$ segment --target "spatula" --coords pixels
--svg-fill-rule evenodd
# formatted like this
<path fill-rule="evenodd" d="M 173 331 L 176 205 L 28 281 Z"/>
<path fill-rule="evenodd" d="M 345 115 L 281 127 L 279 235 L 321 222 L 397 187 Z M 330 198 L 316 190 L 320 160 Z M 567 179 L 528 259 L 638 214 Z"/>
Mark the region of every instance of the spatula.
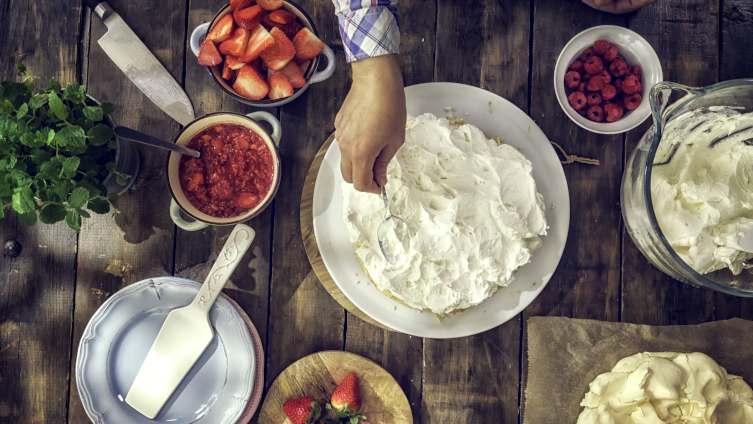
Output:
<path fill-rule="evenodd" d="M 244 224 L 238 224 L 231 233 L 199 292 L 190 305 L 170 311 L 137 376 L 126 397 L 126 403 L 150 419 L 154 418 L 202 354 L 214 337 L 214 332 L 209 321 L 208 313 L 225 284 L 251 244 L 255 236 L 254 230 Z"/>

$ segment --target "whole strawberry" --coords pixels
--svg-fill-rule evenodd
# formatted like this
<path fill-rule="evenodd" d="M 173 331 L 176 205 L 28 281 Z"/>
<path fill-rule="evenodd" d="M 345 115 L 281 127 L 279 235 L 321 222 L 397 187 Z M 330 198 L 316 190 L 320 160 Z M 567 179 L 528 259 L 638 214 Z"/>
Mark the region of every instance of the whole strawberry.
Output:
<path fill-rule="evenodd" d="M 356 374 L 352 371 L 338 386 L 333 393 L 329 404 L 327 404 L 327 408 L 334 411 L 341 418 L 349 418 L 349 424 L 357 424 L 360 418 L 367 419 L 363 414 L 357 414 L 361 406 L 361 397 Z"/>
<path fill-rule="evenodd" d="M 321 412 L 321 408 L 318 402 L 313 397 L 303 397 L 286 401 L 283 405 L 283 409 L 292 422 L 292 424 L 313 424 L 319 419 Z"/>

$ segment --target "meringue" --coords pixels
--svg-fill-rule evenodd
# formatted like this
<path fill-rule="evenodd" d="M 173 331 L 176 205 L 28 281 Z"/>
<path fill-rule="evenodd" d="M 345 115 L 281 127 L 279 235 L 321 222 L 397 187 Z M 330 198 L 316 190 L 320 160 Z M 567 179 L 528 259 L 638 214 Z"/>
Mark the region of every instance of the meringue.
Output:
<path fill-rule="evenodd" d="M 546 235 L 547 227 L 543 197 L 537 192 L 532 173 L 532 164 L 516 148 L 490 140 L 475 126 L 463 123 L 458 125 L 426 113 L 408 124 L 405 142 L 387 168 L 388 183 L 385 187 L 390 200 L 391 212 L 405 221 L 407 225 L 394 226 L 386 241 L 397 257 L 392 265 L 384 259 L 377 241 L 377 228 L 385 216 L 381 196 L 356 191 L 352 185 L 343 183 L 344 219 L 359 259 L 377 288 L 413 308 L 443 314 L 455 312 L 477 305 L 513 281 L 516 270 L 530 261 L 532 253 L 541 245 L 540 235 Z"/>
<path fill-rule="evenodd" d="M 684 424 L 753 424 L 753 389 L 740 377 L 729 374 L 710 357 L 702 353 L 674 353 L 670 352 L 650 353 L 644 352 L 620 360 L 610 372 L 599 375 L 590 385 L 581 405 L 585 407 L 578 419 L 577 424 L 663 424 L 667 423 Z"/>

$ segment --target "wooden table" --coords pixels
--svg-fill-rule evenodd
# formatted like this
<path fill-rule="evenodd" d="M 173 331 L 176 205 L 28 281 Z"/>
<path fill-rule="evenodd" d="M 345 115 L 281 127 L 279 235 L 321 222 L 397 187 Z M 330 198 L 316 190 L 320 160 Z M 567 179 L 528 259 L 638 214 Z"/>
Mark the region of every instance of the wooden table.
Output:
<path fill-rule="evenodd" d="M 300 233 L 299 206 L 304 178 L 316 151 L 333 130 L 333 121 L 350 83 L 331 0 L 297 0 L 313 18 L 323 38 L 336 52 L 339 66 L 333 78 L 313 86 L 297 100 L 276 110 L 284 128 L 281 149 L 285 174 L 274 204 L 251 223 L 258 233 L 245 265 L 237 269 L 225 291 L 248 312 L 266 343 L 266 385 L 294 360 L 318 350 L 345 349 L 379 362 L 395 376 L 411 401 L 415 423 L 520 423 L 526 371 L 526 319 L 532 316 L 561 316 L 650 324 L 691 324 L 736 317 L 753 319 L 753 302 L 687 286 L 665 276 L 647 262 L 624 231 L 619 207 L 619 189 L 624 163 L 649 123 L 625 135 L 605 136 L 585 132 L 568 119 L 558 105 L 551 86 L 555 61 L 564 44 L 581 30 L 603 24 L 627 26 L 649 40 L 663 62 L 665 80 L 701 86 L 723 80 L 753 76 L 753 63 L 747 54 L 753 34 L 753 0 L 662 0 L 631 15 L 617 16 L 597 12 L 575 0 L 400 1 L 402 35 L 401 58 L 406 85 L 434 81 L 450 81 L 478 86 L 503 96 L 530 114 L 551 140 L 558 142 L 570 153 L 601 160 L 601 166 L 565 165 L 572 207 L 569 241 L 557 272 L 539 297 L 520 316 L 486 333 L 455 340 L 427 340 L 381 330 L 345 312 L 320 285 L 307 262 Z M 116 202 L 121 217 L 99 216 L 86 220 L 79 235 L 65 225 L 26 227 L 13 214 L 0 221 L 0 240 L 17 239 L 24 247 L 18 259 L 0 258 L 0 412 L 0 423 L 88 423 L 72 377 L 80 335 L 93 313 L 109 296 L 130 283 L 154 276 L 175 275 L 203 280 L 230 228 L 213 228 L 193 233 L 176 229 L 168 216 L 169 194 L 164 173 L 165 153 L 141 148 L 142 167 L 137 183 Z M 76 1 L 1 0 L 0 13 L 0 78 L 14 78 L 14 62 L 24 62 L 33 75 L 82 83 L 97 99 L 118 103 L 117 122 L 171 140 L 180 126 L 153 105 L 115 66 L 95 42 L 106 31 L 102 23 Z M 211 19 L 223 3 L 218 0 L 111 0 L 112 5 L 188 92 L 198 116 L 219 110 L 248 112 L 252 110 L 223 95 L 186 46 L 192 28 Z"/>

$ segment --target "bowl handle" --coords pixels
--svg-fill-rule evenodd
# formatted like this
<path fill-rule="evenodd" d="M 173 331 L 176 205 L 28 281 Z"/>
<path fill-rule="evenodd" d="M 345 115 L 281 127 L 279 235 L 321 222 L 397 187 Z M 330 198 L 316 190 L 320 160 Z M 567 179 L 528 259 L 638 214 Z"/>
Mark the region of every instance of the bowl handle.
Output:
<path fill-rule="evenodd" d="M 171 201 L 170 210 L 170 214 L 171 218 L 175 224 L 182 229 L 188 231 L 195 231 L 203 229 L 209 226 L 208 224 L 203 222 L 197 221 L 190 222 L 183 219 L 180 214 L 180 208 L 174 198 Z"/>
<path fill-rule="evenodd" d="M 201 42 L 201 38 L 205 36 L 208 31 L 210 23 L 209 22 L 202 24 L 195 28 L 191 35 L 190 40 L 190 47 L 193 53 L 198 57 L 200 50 Z"/>
<path fill-rule="evenodd" d="M 324 44 L 323 48 L 322 53 L 327 59 L 327 64 L 326 68 L 320 71 L 315 72 L 310 79 L 310 83 L 316 83 L 321 82 L 331 77 L 334 73 L 336 66 L 336 60 L 335 55 L 331 48 L 328 45 Z"/>
<path fill-rule="evenodd" d="M 281 127 L 280 123 L 275 116 L 267 112 L 262 111 L 258 111 L 247 114 L 246 116 L 257 121 L 262 121 L 266 122 L 272 126 L 273 130 L 271 137 L 275 144 L 279 146 L 281 135 Z"/>

